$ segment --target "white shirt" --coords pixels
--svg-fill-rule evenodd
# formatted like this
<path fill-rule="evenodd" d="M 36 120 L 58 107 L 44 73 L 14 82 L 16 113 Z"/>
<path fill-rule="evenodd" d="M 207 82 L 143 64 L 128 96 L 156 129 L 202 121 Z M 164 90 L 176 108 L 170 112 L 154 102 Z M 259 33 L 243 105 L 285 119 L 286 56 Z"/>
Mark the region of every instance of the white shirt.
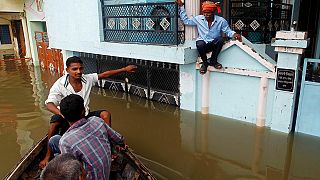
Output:
<path fill-rule="evenodd" d="M 89 108 L 90 98 L 89 98 L 92 87 L 98 82 L 98 75 L 97 73 L 94 73 L 90 74 L 86 74 L 82 76 L 81 80 L 82 84 L 82 88 L 79 92 L 75 92 L 73 88 L 69 82 L 69 74 L 65 75 L 61 77 L 55 82 L 51 88 L 47 99 L 44 104 L 53 103 L 58 107 L 60 103 L 63 98 L 71 94 L 76 94 L 81 96 L 84 100 L 84 104 L 86 112 L 86 116 L 89 112 Z"/>

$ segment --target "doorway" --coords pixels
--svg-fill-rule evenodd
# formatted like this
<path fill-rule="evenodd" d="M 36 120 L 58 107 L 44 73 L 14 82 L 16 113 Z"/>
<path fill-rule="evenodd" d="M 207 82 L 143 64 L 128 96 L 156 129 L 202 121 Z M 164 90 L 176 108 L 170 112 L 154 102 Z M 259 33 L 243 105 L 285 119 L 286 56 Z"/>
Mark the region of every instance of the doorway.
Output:
<path fill-rule="evenodd" d="M 26 50 L 25 39 L 22 24 L 21 20 L 15 20 L 11 21 L 12 30 L 13 34 L 13 39 L 14 39 L 18 54 L 18 58 L 25 58 L 26 54 Z"/>
<path fill-rule="evenodd" d="M 317 37 L 319 28 L 319 17 L 320 5 L 320 1 L 310 0 L 301 0 L 300 3 L 299 18 L 298 27 L 298 31 L 304 31 L 308 33 L 308 38 L 310 38 L 310 42 L 309 46 L 306 50 L 304 55 L 308 58 L 314 58 L 316 55 L 316 49 L 318 45 L 319 47 L 319 41 L 317 41 Z"/>

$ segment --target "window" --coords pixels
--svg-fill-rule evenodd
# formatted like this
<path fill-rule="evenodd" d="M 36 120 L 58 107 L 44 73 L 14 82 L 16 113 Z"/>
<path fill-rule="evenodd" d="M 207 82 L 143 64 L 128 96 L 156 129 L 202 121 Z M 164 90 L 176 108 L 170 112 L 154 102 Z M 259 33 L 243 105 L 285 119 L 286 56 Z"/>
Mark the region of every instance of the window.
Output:
<path fill-rule="evenodd" d="M 11 44 L 11 38 L 9 29 L 9 25 L 0 25 L 0 40 L 1 44 Z"/>

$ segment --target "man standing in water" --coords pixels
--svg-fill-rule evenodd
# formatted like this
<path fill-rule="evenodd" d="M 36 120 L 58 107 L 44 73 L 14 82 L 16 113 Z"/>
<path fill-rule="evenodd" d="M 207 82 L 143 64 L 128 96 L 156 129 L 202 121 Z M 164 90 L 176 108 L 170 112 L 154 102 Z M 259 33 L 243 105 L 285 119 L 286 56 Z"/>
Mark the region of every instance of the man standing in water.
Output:
<path fill-rule="evenodd" d="M 110 112 L 104 110 L 94 111 L 90 112 L 89 105 L 90 100 L 89 98 L 92 87 L 101 79 L 109 77 L 109 76 L 123 72 L 134 72 L 136 66 L 132 65 L 119 69 L 106 71 L 99 74 L 95 73 L 89 74 L 83 74 L 84 70 L 83 63 L 79 57 L 74 56 L 67 59 L 66 64 L 66 68 L 67 74 L 59 78 L 54 84 L 51 88 L 49 93 L 48 98 L 45 102 L 48 110 L 55 114 L 51 117 L 50 124 L 48 131 L 48 141 L 47 152 L 45 157 L 39 164 L 39 168 L 44 168 L 48 164 L 50 157 L 52 153 L 59 154 L 60 152 L 58 144 L 60 139 L 62 135 L 69 127 L 69 123 L 65 120 L 58 107 L 62 99 L 67 96 L 71 94 L 75 94 L 79 95 L 84 99 L 85 113 L 87 118 L 94 116 L 99 117 L 104 120 L 106 124 L 111 125 L 111 116 Z"/>
<path fill-rule="evenodd" d="M 224 40 L 221 35 L 222 32 L 226 34 L 229 38 L 233 38 L 237 39 L 241 41 L 241 36 L 230 29 L 227 21 L 222 17 L 215 15 L 214 14 L 216 10 L 219 14 L 221 12 L 219 3 L 215 3 L 210 1 L 206 1 L 202 3 L 202 11 L 203 15 L 199 15 L 194 17 L 189 18 L 187 15 L 181 0 L 176 0 L 176 2 L 179 7 L 179 12 L 181 20 L 183 21 L 185 25 L 196 26 L 198 31 L 199 36 L 196 41 L 196 46 L 202 60 L 202 64 L 200 70 L 200 74 L 205 74 L 207 71 L 208 64 L 218 69 L 222 69 L 222 64 L 218 63 L 217 58 L 221 50 L 224 43 Z M 212 52 L 211 58 L 208 60 L 206 53 Z"/>

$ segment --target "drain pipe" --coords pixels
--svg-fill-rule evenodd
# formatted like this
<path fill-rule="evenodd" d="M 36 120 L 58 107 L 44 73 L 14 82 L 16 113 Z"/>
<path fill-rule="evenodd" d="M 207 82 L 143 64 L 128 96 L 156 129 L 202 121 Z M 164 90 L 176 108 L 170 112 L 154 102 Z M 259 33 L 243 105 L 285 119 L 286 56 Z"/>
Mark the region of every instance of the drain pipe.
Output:
<path fill-rule="evenodd" d="M 202 74 L 202 110 L 202 114 L 209 114 L 209 86 L 210 74 L 208 70 L 203 76 Z"/>
<path fill-rule="evenodd" d="M 259 95 L 257 111 L 256 124 L 257 126 L 261 127 L 265 126 L 266 112 L 267 97 L 268 89 L 268 79 L 266 77 L 262 77 L 260 81 Z"/>

